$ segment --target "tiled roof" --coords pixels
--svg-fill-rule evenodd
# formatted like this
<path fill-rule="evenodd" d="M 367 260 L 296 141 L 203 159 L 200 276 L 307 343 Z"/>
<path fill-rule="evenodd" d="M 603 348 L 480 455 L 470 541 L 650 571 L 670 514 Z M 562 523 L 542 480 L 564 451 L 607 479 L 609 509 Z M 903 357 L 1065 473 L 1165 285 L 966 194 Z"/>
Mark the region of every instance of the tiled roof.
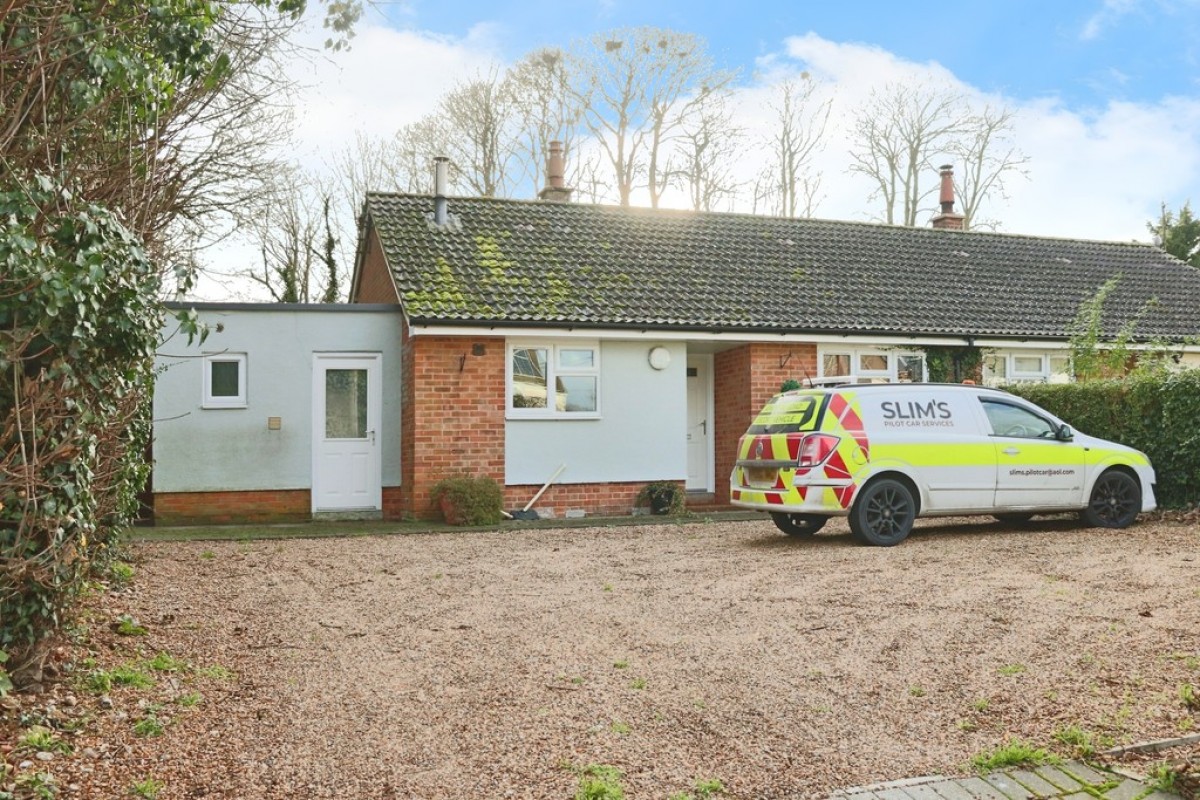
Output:
<path fill-rule="evenodd" d="M 378 233 L 409 317 L 416 323 L 528 325 L 546 324 L 619 328 L 781 332 L 824 332 L 1066 338 L 1079 309 L 1111 276 L 1123 276 L 1105 306 L 1105 327 L 1110 335 L 1138 314 L 1137 338 L 1180 338 L 1200 334 L 1200 273 L 1150 245 L 941 230 L 848 222 L 474 198 L 449 199 L 450 223 L 440 228 L 432 223 L 433 200 L 430 196 L 372 193 L 367 197 L 367 214 Z"/>

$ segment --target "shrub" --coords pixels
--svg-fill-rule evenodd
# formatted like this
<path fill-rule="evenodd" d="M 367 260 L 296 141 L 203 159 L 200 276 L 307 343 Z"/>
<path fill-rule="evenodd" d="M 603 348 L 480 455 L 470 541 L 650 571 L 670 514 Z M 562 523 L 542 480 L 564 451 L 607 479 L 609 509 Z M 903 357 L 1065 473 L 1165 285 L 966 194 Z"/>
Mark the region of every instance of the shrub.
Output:
<path fill-rule="evenodd" d="M 669 481 L 656 481 L 646 485 L 640 490 L 636 501 L 639 506 L 648 505 L 654 514 L 662 514 L 679 515 L 685 512 L 685 492 L 677 482 Z"/>
<path fill-rule="evenodd" d="M 1010 391 L 1034 402 L 1060 417 L 1077 430 L 1139 449 L 1148 455 L 1156 471 L 1156 497 L 1161 508 L 1181 508 L 1200 504 L 1200 370 L 1193 369 L 1171 374 L 1142 374 L 1119 380 L 1092 381 L 1070 384 L 1019 384 L 1006 387 Z"/>
<path fill-rule="evenodd" d="M 48 636 L 70 617 L 76 599 L 93 575 L 103 575 L 115 553 L 117 533 L 137 511 L 136 495 L 148 470 L 143 453 L 151 431 L 147 405 L 153 377 L 154 353 L 164 316 L 157 299 L 160 277 L 138 242 L 113 214 L 80 200 L 45 176 L 24 183 L 7 180 L 0 183 L 0 354 L 0 620 L 0 647 L 10 654 L 9 672 L 15 684 L 39 682 Z"/>
<path fill-rule="evenodd" d="M 440 505 L 447 524 L 471 526 L 496 524 L 502 519 L 503 492 L 494 479 L 486 477 L 457 476 L 440 481 L 432 489 L 431 498 L 434 505 Z"/>

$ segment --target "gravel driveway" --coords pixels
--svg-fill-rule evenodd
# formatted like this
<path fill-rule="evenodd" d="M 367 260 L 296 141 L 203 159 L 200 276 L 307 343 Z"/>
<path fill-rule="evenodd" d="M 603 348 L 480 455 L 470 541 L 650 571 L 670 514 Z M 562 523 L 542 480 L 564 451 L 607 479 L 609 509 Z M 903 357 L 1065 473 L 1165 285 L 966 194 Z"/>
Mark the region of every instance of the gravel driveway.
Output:
<path fill-rule="evenodd" d="M 720 779 L 733 798 L 806 797 L 839 787 L 961 769 L 967 758 L 1015 736 L 1050 745 L 1053 731 L 1074 724 L 1122 742 L 1181 735 L 1200 719 L 1179 700 L 1180 683 L 1200 684 L 1200 590 L 1197 527 L 1169 522 L 1143 523 L 1126 531 L 1084 530 L 1072 520 L 1048 520 L 1020 530 L 986 521 L 926 521 L 898 548 L 856 547 L 843 523 L 834 523 L 811 541 L 785 538 L 767 521 L 280 541 L 141 545 L 137 591 L 125 601 L 134 614 L 154 624 L 147 644 L 231 668 L 237 676 L 219 696 L 187 713 L 161 738 L 139 741 L 86 780 L 100 781 L 106 769 L 165 775 L 164 797 L 572 798 L 580 780 L 572 769 L 595 763 L 617 766 L 628 798 L 662 798 L 691 789 L 696 779 Z"/>

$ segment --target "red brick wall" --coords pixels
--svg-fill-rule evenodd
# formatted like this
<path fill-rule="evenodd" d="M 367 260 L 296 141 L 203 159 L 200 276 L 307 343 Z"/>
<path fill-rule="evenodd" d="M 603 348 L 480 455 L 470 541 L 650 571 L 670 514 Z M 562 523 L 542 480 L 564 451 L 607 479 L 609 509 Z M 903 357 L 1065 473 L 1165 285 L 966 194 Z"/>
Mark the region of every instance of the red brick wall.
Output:
<path fill-rule="evenodd" d="M 299 522 L 312 520 L 310 490 L 269 490 L 161 493 L 154 494 L 154 522 L 160 526 L 187 525 L 269 523 Z M 383 519 L 402 519 L 399 487 L 382 487 Z"/>
<path fill-rule="evenodd" d="M 240 523 L 268 523 L 306 521 L 311 519 L 311 497 L 309 489 L 299 490 L 275 490 L 157 493 L 154 498 L 155 525 L 223 524 Z"/>
<path fill-rule="evenodd" d="M 400 520 L 404 518 L 405 514 L 402 491 L 401 487 L 385 487 L 382 487 L 382 515 L 384 520 Z"/>
<path fill-rule="evenodd" d="M 399 301 L 393 278 L 384 257 L 376 231 L 372 227 L 367 236 L 365 242 L 365 252 L 359 277 L 356 295 L 350 299 L 352 303 L 398 303 Z"/>
<path fill-rule="evenodd" d="M 644 483 L 610 483 L 606 484 L 574 484 L 552 485 L 538 500 L 533 510 L 553 508 L 557 517 L 563 517 L 566 511 L 572 509 L 584 509 L 588 515 L 606 515 L 611 516 L 628 515 L 635 505 L 637 496 Z M 523 508 L 538 491 L 542 485 L 517 485 L 504 487 L 505 509 L 509 511 Z M 680 482 L 681 490 L 684 483 Z"/>
<path fill-rule="evenodd" d="M 402 488 L 404 509 L 419 517 L 437 517 L 437 512 L 430 506 L 429 491 L 442 478 L 465 473 L 492 477 L 503 485 L 505 474 L 505 340 L 500 337 L 470 337 L 410 336 L 406 327 L 402 349 Z"/>
<path fill-rule="evenodd" d="M 715 427 L 714 436 L 716 480 L 715 504 L 729 503 L 728 477 L 733 468 L 738 440 L 768 399 L 778 392 L 785 380 L 794 379 L 803 383 L 805 377 L 817 377 L 817 349 L 815 344 L 778 344 L 754 343 L 718 353 L 714 358 Z"/>

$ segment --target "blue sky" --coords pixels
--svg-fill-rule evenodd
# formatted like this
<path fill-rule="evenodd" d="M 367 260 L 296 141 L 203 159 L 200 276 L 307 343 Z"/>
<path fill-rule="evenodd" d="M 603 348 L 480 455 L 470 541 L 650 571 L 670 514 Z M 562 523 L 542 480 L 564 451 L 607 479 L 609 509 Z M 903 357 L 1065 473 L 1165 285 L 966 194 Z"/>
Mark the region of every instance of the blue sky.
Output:
<path fill-rule="evenodd" d="M 382 5 L 395 25 L 465 39 L 473 27 L 487 23 L 503 57 L 513 60 L 536 46 L 568 43 L 575 38 L 619 26 L 652 25 L 692 32 L 707 38 L 713 55 L 725 66 L 753 70 L 755 59 L 777 51 L 785 37 L 813 32 L 831 41 L 872 45 L 914 62 L 936 61 L 982 90 L 1027 98 L 1052 96 L 1076 106 L 1101 104 L 1112 98 L 1149 99 L 1200 92 L 1200 4 L 1192 0 L 1000 0 L 948 3 L 872 2 L 791 2 L 711 3 L 668 0 L 589 2 L 549 2 L 545 0 L 504 0 L 500 2 L 417 0 L 411 3 Z"/>

